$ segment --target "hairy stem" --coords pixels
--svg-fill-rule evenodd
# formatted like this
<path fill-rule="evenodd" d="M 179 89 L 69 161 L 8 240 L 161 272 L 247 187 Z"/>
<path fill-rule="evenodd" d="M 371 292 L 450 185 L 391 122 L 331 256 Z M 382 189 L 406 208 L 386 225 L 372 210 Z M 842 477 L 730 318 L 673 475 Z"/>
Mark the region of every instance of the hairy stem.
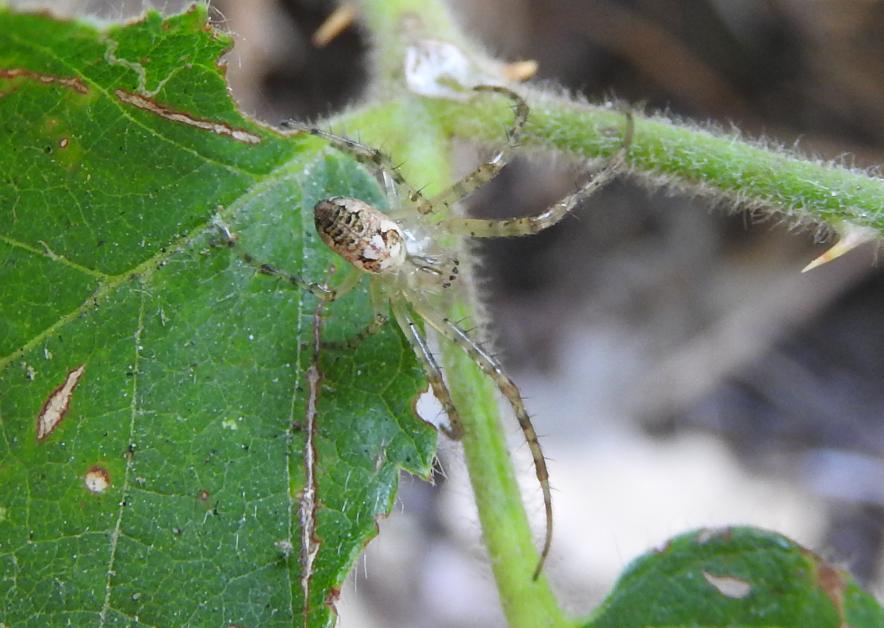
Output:
<path fill-rule="evenodd" d="M 511 626 L 557 626 L 570 624 L 558 604 L 543 573 L 536 581 L 531 578 L 538 562 L 538 553 L 521 497 L 507 445 L 499 420 L 500 410 L 495 387 L 478 369 L 472 361 L 456 347 L 446 345 L 443 349 L 444 362 L 448 367 L 450 388 L 454 402 L 463 408 L 465 429 L 463 443 L 467 466 L 477 505 L 483 534 L 504 612 Z M 454 308 L 454 316 L 469 314 L 469 307 L 462 305 Z"/>
<path fill-rule="evenodd" d="M 462 441 L 469 475 L 474 490 L 483 535 L 505 615 L 512 626 L 555 626 L 567 623 L 545 577 L 532 581 L 532 575 L 539 559 L 533 534 L 525 511 L 500 420 L 500 409 L 495 386 L 459 348 L 442 341 L 442 360 L 454 403 L 461 412 L 465 433 Z M 447 139 L 433 123 L 423 100 L 403 99 L 372 111 L 371 115 L 347 124 L 365 130 L 359 132 L 366 142 L 383 145 L 401 162 L 407 178 L 431 190 L 440 190 L 451 181 Z M 453 304 L 448 316 L 454 320 L 476 319 L 475 293 L 468 282 L 464 301 Z M 410 120 L 414 125 L 403 128 L 402 119 Z"/>
<path fill-rule="evenodd" d="M 671 186 L 688 193 L 697 193 L 748 211 L 761 209 L 780 214 L 795 222 L 836 224 L 843 221 L 874 228 L 884 234 L 884 179 L 832 163 L 802 158 L 793 152 L 743 139 L 734 134 L 719 134 L 693 126 L 675 123 L 664 118 L 635 115 L 635 135 L 628 158 L 630 173 L 662 186 Z M 522 135 L 522 144 L 527 148 L 550 150 L 577 159 L 592 159 L 608 157 L 621 146 L 625 114 L 615 108 L 597 106 L 544 94 L 530 88 L 518 88 L 531 107 L 528 123 Z M 469 102 L 426 101 L 430 116 L 441 123 L 447 135 L 498 146 L 505 141 L 504 130 L 513 114 L 506 104 L 477 98 Z M 339 118 L 342 123 L 356 127 L 368 123 L 388 107 L 390 103 L 379 103 L 349 112 Z"/>
<path fill-rule="evenodd" d="M 461 410 L 465 433 L 463 443 L 468 470 L 476 499 L 482 531 L 505 615 L 512 626 L 555 626 L 567 623 L 545 577 L 533 580 L 532 575 L 539 558 L 500 422 L 500 409 L 495 386 L 461 350 L 442 341 L 442 358 L 454 403 Z M 428 112 L 426 100 L 408 94 L 401 83 L 405 45 L 415 37 L 441 37 L 467 47 L 442 3 L 423 0 L 365 0 L 362 4 L 363 19 L 374 39 L 375 91 L 381 90 L 389 97 L 384 106 L 342 118 L 348 127 L 361 128 L 366 141 L 383 146 L 401 162 L 405 177 L 430 193 L 441 190 L 451 182 L 449 142 L 436 116 Z M 476 319 L 475 289 L 468 283 L 463 301 L 452 304 L 448 316 L 454 320 Z"/>
<path fill-rule="evenodd" d="M 771 210 L 794 222 L 848 222 L 884 231 L 884 180 L 860 170 L 803 158 L 791 152 L 743 139 L 734 133 L 720 134 L 691 125 L 675 123 L 661 116 L 648 117 L 635 115 L 635 134 L 628 160 L 632 172 L 653 182 L 700 194 L 749 210 Z M 624 114 L 615 108 L 595 106 L 525 88 L 520 91 L 530 103 L 531 113 L 522 140 L 526 146 L 552 150 L 579 158 L 607 157 L 620 146 L 624 121 Z M 511 115 L 507 108 L 488 100 L 476 99 L 470 103 L 434 102 L 432 108 L 452 135 L 497 144 L 503 141 L 500 130 Z"/>

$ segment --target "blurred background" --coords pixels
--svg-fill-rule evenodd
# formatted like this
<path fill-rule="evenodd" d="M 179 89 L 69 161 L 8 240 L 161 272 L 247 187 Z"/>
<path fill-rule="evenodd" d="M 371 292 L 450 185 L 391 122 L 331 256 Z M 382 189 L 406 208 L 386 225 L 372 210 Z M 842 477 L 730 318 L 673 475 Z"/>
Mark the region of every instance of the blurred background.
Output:
<path fill-rule="evenodd" d="M 876 265 L 876 246 L 867 246 L 804 276 L 799 270 L 825 248 L 810 232 L 795 233 L 773 220 L 712 207 L 708 200 L 647 189 L 634 180 L 620 180 L 592 198 L 563 224 L 535 237 L 482 243 L 481 272 L 501 358 L 525 394 L 550 463 L 557 531 L 547 573 L 571 610 L 586 613 L 602 599 L 628 561 L 676 534 L 702 525 L 751 524 L 779 530 L 850 570 L 881 598 L 884 521 L 884 277 Z M 540 79 L 601 101 L 610 95 L 698 122 L 736 128 L 818 157 L 874 170 L 884 159 L 884 3 L 862 0 L 450 0 L 453 10 L 471 33 L 502 59 L 536 59 Z M 458 444 L 439 440 L 444 474 L 432 485 L 405 477 L 396 509 L 344 588 L 338 607 L 342 626 L 466 627 L 504 625 L 478 529 Z M 215 23 L 236 36 L 236 48 L 227 58 L 233 91 L 244 111 L 273 124 L 288 117 L 318 119 L 358 100 L 366 81 L 364 58 L 367 41 L 352 28 L 320 50 L 310 38 L 334 7 L 322 0 L 213 0 Z M 487 217 L 534 213 L 570 192 L 581 179 L 580 168 L 519 160 L 470 202 L 470 211 Z M 539 539 L 543 509 L 528 453 L 514 421 L 510 429 L 513 449 Z M 56 1 L 57 8 L 115 18 L 136 15 L 147 2 Z M 478 158 L 472 146 L 457 146 L 465 170 Z M 162 8 L 178 10 L 185 2 L 154 2 Z"/>

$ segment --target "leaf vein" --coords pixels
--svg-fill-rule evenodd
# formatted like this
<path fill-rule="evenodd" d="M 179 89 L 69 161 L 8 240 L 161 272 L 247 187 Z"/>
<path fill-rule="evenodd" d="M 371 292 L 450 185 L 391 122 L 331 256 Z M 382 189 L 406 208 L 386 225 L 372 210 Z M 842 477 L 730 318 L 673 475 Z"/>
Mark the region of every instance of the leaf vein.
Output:
<path fill-rule="evenodd" d="M 112 276 L 102 272 L 77 263 L 67 259 L 67 258 L 52 251 L 46 243 L 42 241 L 39 242 L 45 247 L 42 251 L 28 244 L 2 234 L 0 234 L 0 241 L 1 241 L 12 247 L 22 249 L 32 254 L 43 257 L 62 264 L 92 277 L 104 280 L 109 280 Z"/>
<path fill-rule="evenodd" d="M 132 115 L 128 108 L 123 106 L 122 101 L 96 82 L 84 74 L 65 60 L 54 53 L 51 49 L 38 45 L 31 41 L 26 41 L 18 37 L 13 33 L 8 32 L 4 34 L 20 46 L 21 46 L 43 54 L 54 61 L 67 68 L 85 83 L 110 100 L 120 112 L 122 116 L 154 137 L 192 155 L 230 171 L 243 175 L 247 175 L 253 178 L 262 173 L 231 164 L 226 164 L 201 153 L 190 146 L 181 143 L 168 136 L 163 134 Z"/>
<path fill-rule="evenodd" d="M 107 612 L 110 608 L 112 581 L 116 556 L 116 551 L 121 529 L 122 518 L 127 504 L 130 474 L 134 463 L 133 456 L 128 456 L 126 464 L 115 526 L 111 534 L 110 554 L 106 571 L 105 599 L 100 614 L 100 626 L 105 626 Z M 129 432 L 127 442 L 131 444 L 133 442 L 136 418 L 138 411 L 138 389 L 139 369 L 141 354 L 140 348 L 141 336 L 144 325 L 144 317 L 146 297 L 146 291 L 141 289 L 137 328 L 133 337 L 134 343 L 133 373 L 132 377 Z"/>

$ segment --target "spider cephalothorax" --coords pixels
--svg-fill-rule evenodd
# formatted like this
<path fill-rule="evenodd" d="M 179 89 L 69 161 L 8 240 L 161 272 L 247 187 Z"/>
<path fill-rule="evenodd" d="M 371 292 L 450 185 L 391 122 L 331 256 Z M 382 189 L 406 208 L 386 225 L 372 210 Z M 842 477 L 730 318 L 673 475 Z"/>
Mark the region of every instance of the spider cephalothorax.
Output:
<path fill-rule="evenodd" d="M 433 391 L 448 415 L 450 425 L 440 428 L 453 438 L 459 438 L 465 431 L 440 369 L 415 318 L 419 318 L 445 339 L 461 347 L 487 376 L 491 378 L 512 407 L 530 449 L 544 501 L 546 520 L 546 532 L 541 556 L 533 577 L 538 577 L 551 545 L 552 533 L 551 495 L 545 458 L 518 387 L 505 373 L 500 362 L 466 331 L 448 318 L 449 299 L 442 298 L 460 277 L 459 260 L 442 244 L 453 236 L 500 237 L 530 235 L 552 226 L 569 213 L 578 203 L 613 177 L 622 168 L 632 135 L 632 118 L 629 113 L 622 146 L 599 172 L 575 192 L 535 216 L 497 220 L 463 218 L 451 215 L 451 206 L 494 177 L 504 167 L 516 146 L 530 109 L 517 93 L 501 86 L 478 86 L 475 91 L 503 94 L 514 102 L 515 119 L 505 147 L 462 179 L 430 199 L 406 182 L 392 161 L 384 153 L 353 140 L 310 127 L 295 127 L 324 139 L 360 162 L 382 172 L 392 211 L 390 215 L 359 199 L 337 196 L 318 201 L 314 209 L 314 223 L 322 241 L 361 272 L 335 291 L 257 262 L 245 253 L 242 258 L 264 273 L 280 276 L 328 300 L 337 299 L 364 277 L 369 278 L 375 315 L 369 327 L 357 337 L 361 339 L 384 325 L 391 312 L 425 370 Z M 403 207 L 399 198 L 407 199 Z M 235 238 L 227 234 L 231 244 Z"/>

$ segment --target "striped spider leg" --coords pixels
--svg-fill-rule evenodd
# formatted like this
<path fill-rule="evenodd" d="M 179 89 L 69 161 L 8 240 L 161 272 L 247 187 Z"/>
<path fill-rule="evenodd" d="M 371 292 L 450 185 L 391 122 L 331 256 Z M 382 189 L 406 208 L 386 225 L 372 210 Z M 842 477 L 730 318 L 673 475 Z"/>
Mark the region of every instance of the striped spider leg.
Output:
<path fill-rule="evenodd" d="M 392 209 L 389 215 L 357 198 L 336 196 L 321 200 L 314 207 L 314 224 L 322 241 L 359 271 L 345 288 L 349 289 L 363 277 L 368 277 L 375 314 L 373 321 L 357 340 L 377 331 L 387 320 L 387 312 L 391 312 L 425 371 L 432 390 L 449 417 L 449 426 L 441 428 L 450 438 L 461 438 L 464 429 L 441 370 L 418 323 L 420 318 L 442 338 L 460 347 L 495 384 L 512 407 L 530 450 L 545 506 L 546 532 L 540 558 L 533 577 L 538 578 L 551 546 L 553 518 L 549 475 L 542 449 L 518 387 L 506 374 L 500 362 L 445 314 L 459 284 L 459 259 L 441 243 L 452 236 L 492 237 L 526 235 L 546 229 L 561 220 L 582 200 L 607 182 L 623 167 L 632 135 L 632 115 L 628 114 L 622 147 L 592 179 L 571 195 L 534 217 L 491 220 L 452 217 L 449 207 L 497 175 L 513 155 L 530 110 L 519 94 L 501 86 L 478 86 L 475 91 L 504 95 L 513 101 L 514 120 L 505 145 L 492 158 L 431 199 L 406 182 L 391 159 L 382 152 L 354 140 L 317 129 L 294 124 L 288 126 L 322 138 L 337 149 L 381 173 Z M 263 273 L 278 276 L 291 284 L 303 287 L 328 300 L 336 299 L 345 291 L 342 286 L 333 291 L 241 256 Z"/>
<path fill-rule="evenodd" d="M 624 114 L 626 119 L 622 142 L 618 150 L 609 158 L 601 169 L 596 172 L 576 191 L 555 203 L 540 213 L 525 217 L 505 219 L 482 219 L 450 217 L 440 223 L 438 227 L 446 233 L 480 238 L 493 237 L 511 237 L 533 235 L 556 224 L 571 212 L 577 205 L 613 179 L 626 166 L 626 158 L 632 143 L 634 128 L 632 111 L 626 110 Z M 439 195 L 426 201 L 430 206 L 437 206 L 441 203 L 448 204 L 455 197 L 460 200 L 492 179 L 506 164 L 511 151 L 501 150 L 489 161 L 480 165 L 473 171 Z M 518 137 L 527 116 L 527 105 L 522 101 L 522 106 L 516 106 L 517 115 L 514 129 L 509 135 L 511 148 Z M 523 118 L 519 113 L 523 108 L 525 112 Z"/>

